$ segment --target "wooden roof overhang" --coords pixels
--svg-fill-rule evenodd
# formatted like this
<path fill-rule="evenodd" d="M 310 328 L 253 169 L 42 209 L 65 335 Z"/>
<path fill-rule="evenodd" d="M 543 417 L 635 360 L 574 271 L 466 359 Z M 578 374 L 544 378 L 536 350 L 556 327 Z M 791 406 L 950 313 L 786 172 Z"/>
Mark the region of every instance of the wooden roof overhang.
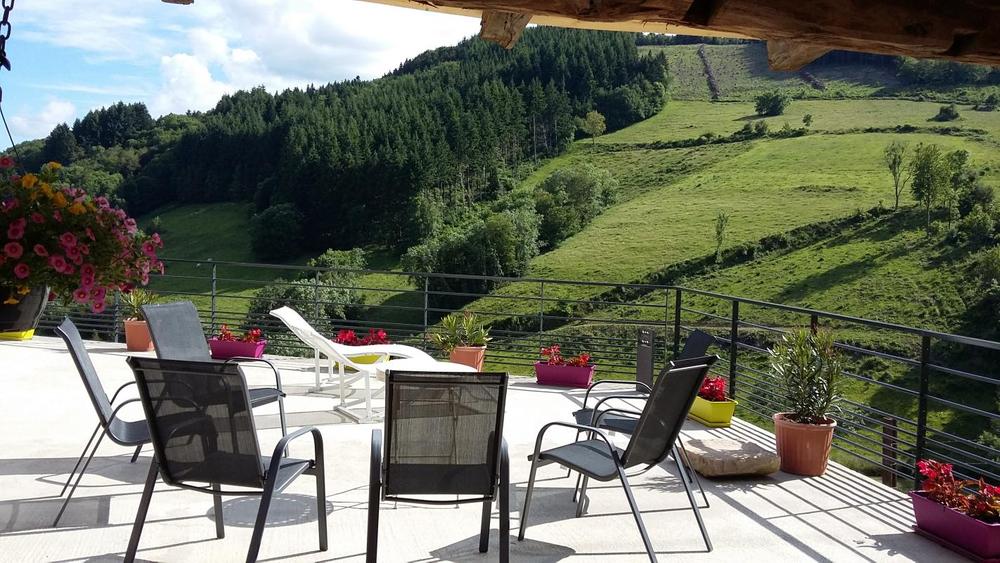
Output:
<path fill-rule="evenodd" d="M 767 41 L 769 65 L 776 70 L 795 70 L 833 49 L 940 59 L 1000 66 L 1000 0 L 496 0 L 364 0 L 381 4 L 481 18 L 481 37 L 508 48 L 513 47 L 527 23 L 575 28 L 761 39 Z M 172 3 L 190 3 L 194 0 L 163 0 Z"/>

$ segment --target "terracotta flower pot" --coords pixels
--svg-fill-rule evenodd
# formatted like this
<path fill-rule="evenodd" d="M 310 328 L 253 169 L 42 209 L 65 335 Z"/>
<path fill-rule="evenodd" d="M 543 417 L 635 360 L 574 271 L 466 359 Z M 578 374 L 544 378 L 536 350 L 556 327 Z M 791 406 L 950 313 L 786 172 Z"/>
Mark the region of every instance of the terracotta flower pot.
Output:
<path fill-rule="evenodd" d="M 482 369 L 485 357 L 486 347 L 482 346 L 471 347 L 457 346 L 450 353 L 450 360 L 455 363 L 466 365 L 472 367 L 478 371 L 482 371 Z"/>
<path fill-rule="evenodd" d="M 836 424 L 832 419 L 829 424 L 805 424 L 792 421 L 786 418 L 787 413 L 773 414 L 777 451 L 781 461 L 780 466 L 781 470 L 790 473 L 807 476 L 819 476 L 825 472 L 831 449 L 833 435 Z"/>
<path fill-rule="evenodd" d="M 688 414 L 689 418 L 709 427 L 729 427 L 737 405 L 737 402 L 733 400 L 719 401 L 709 401 L 697 395 Z"/>
<path fill-rule="evenodd" d="M 152 351 L 154 348 L 146 321 L 142 321 L 133 319 L 123 320 L 124 324 L 127 351 Z"/>

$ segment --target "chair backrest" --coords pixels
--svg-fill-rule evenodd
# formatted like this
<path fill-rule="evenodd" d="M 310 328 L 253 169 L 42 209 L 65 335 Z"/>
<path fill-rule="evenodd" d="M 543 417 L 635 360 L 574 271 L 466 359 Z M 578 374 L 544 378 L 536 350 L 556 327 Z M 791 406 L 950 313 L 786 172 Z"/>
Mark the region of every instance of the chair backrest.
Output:
<path fill-rule="evenodd" d="M 176 360 L 207 361 L 211 359 L 211 353 L 206 340 L 197 310 L 191 301 L 182 301 L 163 304 L 146 305 L 142 308 L 158 358 Z"/>
<path fill-rule="evenodd" d="M 67 316 L 59 326 L 55 328 L 55 332 L 63 339 L 76 366 L 82 381 L 102 426 L 107 428 L 113 411 L 111 404 L 96 371 L 77 328 Z"/>
<path fill-rule="evenodd" d="M 350 360 L 344 353 L 343 347 L 325 337 L 314 328 L 296 311 L 289 307 L 286 306 L 270 311 L 271 315 L 279 319 L 304 343 L 341 364 L 360 371 L 370 368 L 370 366 L 362 366 Z"/>
<path fill-rule="evenodd" d="M 245 378 L 235 362 L 200 362 L 133 357 L 127 360 L 134 374 L 150 431 L 150 436 L 163 480 L 172 485 L 205 488 L 191 483 L 221 484 L 259 488 L 263 486 L 265 473 L 260 454 Z"/>
<path fill-rule="evenodd" d="M 385 431 L 384 487 L 386 498 L 401 495 L 475 495 L 481 499 L 495 497 L 499 474 L 499 461 L 508 373 L 455 373 L 390 371 L 387 376 Z"/>
<path fill-rule="evenodd" d="M 685 341 L 684 347 L 676 359 L 687 359 L 704 357 L 707 353 L 708 348 L 712 345 L 716 343 L 716 339 L 710 334 L 701 330 L 696 329 L 689 334 Z"/>
<path fill-rule="evenodd" d="M 671 361 L 659 376 L 648 398 L 622 459 L 625 468 L 641 464 L 657 464 L 663 461 L 671 450 L 700 387 L 712 364 L 717 360 L 718 356 L 703 357 Z"/>

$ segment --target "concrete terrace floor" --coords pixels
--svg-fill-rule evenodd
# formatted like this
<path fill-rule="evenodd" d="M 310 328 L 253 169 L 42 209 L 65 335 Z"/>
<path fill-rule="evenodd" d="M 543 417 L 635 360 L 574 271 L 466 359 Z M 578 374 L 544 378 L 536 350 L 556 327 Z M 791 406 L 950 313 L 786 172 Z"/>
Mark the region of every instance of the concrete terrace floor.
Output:
<path fill-rule="evenodd" d="M 122 560 L 150 459 L 150 448 L 145 449 L 136 464 L 129 464 L 130 451 L 105 441 L 57 529 L 50 526 L 62 500 L 57 494 L 97 421 L 72 362 L 58 338 L 38 337 L 29 342 L 0 344 L 0 562 Z M 660 560 L 701 562 L 878 561 L 960 561 L 955 555 L 914 534 L 908 497 L 834 463 L 821 478 L 802 478 L 780 473 L 764 479 L 704 480 L 711 507 L 702 511 L 716 549 L 707 554 L 673 466 L 659 467 L 631 481 Z M 518 543 L 516 535 L 529 467 L 526 456 L 531 452 L 537 431 L 546 421 L 570 419 L 582 400 L 583 391 L 539 387 L 529 378 L 514 378 L 508 394 L 505 435 L 511 447 L 512 497 L 511 560 L 532 562 L 579 561 L 622 562 L 647 560 L 621 488 L 616 482 L 593 484 L 588 515 L 576 519 L 570 498 L 574 480 L 552 465 L 540 470 L 526 541 Z M 348 423 L 332 411 L 335 398 L 307 393 L 312 381 L 311 361 L 280 359 L 291 426 L 319 425 L 325 439 L 330 551 L 318 552 L 313 478 L 304 475 L 273 502 L 260 556 L 261 561 L 363 561 L 365 549 L 370 437 L 373 426 Z M 243 561 L 258 503 L 255 497 L 223 497 L 227 537 L 215 540 L 211 496 L 168 487 L 160 484 L 154 493 L 138 556 L 140 561 Z M 390 562 L 497 561 L 498 513 L 494 510 L 490 554 L 477 553 L 480 505 L 433 507 L 386 503 L 381 510 L 380 560 Z M 123 345 L 93 342 L 87 344 L 107 390 L 131 380 Z M 732 429 L 710 430 L 689 422 L 683 437 L 726 436 L 774 447 L 772 435 L 740 421 Z M 255 411 L 265 454 L 278 439 L 276 408 Z M 293 443 L 292 456 L 311 456 L 311 440 Z M 250 385 L 267 383 L 264 371 L 248 370 Z M 572 440 L 571 431 L 550 434 L 557 440 Z"/>

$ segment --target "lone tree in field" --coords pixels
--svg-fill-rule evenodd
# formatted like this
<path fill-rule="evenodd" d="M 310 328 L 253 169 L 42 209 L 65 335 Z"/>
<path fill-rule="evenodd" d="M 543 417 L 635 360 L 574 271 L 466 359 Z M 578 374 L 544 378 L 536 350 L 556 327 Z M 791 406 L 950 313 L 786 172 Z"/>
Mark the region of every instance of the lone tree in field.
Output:
<path fill-rule="evenodd" d="M 925 230 L 930 234 L 931 210 L 937 201 L 950 180 L 950 173 L 948 165 L 939 147 L 935 144 L 925 145 L 921 143 L 916 148 L 909 166 L 912 178 L 911 189 L 915 198 L 924 206 L 926 214 Z"/>
<path fill-rule="evenodd" d="M 899 141 L 893 141 L 885 147 L 883 155 L 885 163 L 893 178 L 895 199 L 894 210 L 898 210 L 900 197 L 909 178 L 903 176 L 905 169 L 904 164 L 907 148 L 907 144 Z"/>
<path fill-rule="evenodd" d="M 600 113 L 596 111 L 589 111 L 583 119 L 579 121 L 579 128 L 585 133 L 591 136 L 593 143 L 596 143 L 596 137 L 602 135 L 606 129 L 605 117 Z"/>
<path fill-rule="evenodd" d="M 755 110 L 758 115 L 763 116 L 775 116 L 783 113 L 790 101 L 789 97 L 785 94 L 779 91 L 772 91 L 757 96 L 755 100 Z"/>
<path fill-rule="evenodd" d="M 721 252 L 725 239 L 725 235 L 730 217 L 725 211 L 719 211 L 716 218 L 715 231 L 716 250 L 715 255 L 715 260 L 718 264 L 721 260 Z"/>
<path fill-rule="evenodd" d="M 810 114 L 805 114 L 802 119 L 802 122 L 805 128 L 810 128 L 814 117 Z"/>

